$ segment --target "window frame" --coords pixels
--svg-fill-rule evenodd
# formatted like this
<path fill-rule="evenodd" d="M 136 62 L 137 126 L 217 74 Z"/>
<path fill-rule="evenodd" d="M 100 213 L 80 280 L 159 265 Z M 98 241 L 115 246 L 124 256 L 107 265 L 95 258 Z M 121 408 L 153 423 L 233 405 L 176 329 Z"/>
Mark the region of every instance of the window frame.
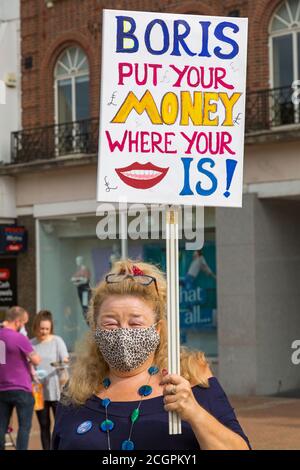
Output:
<path fill-rule="evenodd" d="M 269 84 L 271 89 L 275 88 L 274 80 L 275 82 L 274 71 L 274 59 L 273 38 L 283 36 L 290 34 L 292 35 L 293 59 L 293 81 L 299 79 L 298 74 L 300 58 L 298 51 L 297 35 L 300 34 L 300 16 L 297 26 L 292 26 L 296 23 L 292 22 L 289 25 L 287 24 L 286 28 L 278 31 L 272 31 L 272 25 L 274 20 L 280 11 L 284 4 L 288 5 L 287 9 L 291 14 L 291 9 L 290 11 L 288 0 L 286 0 L 280 4 L 273 14 L 271 20 L 269 24 L 269 67 L 270 71 L 269 78 Z M 298 16 L 300 15 L 300 0 L 297 10 Z"/>
<path fill-rule="evenodd" d="M 54 121 L 56 125 L 63 124 L 59 122 L 59 117 L 58 94 L 58 82 L 64 80 L 71 80 L 72 111 L 72 122 L 77 122 L 76 111 L 76 78 L 81 77 L 88 77 L 88 82 L 90 85 L 90 69 L 88 57 L 84 50 L 80 46 L 76 45 L 70 45 L 62 51 L 57 59 L 55 64 L 53 77 L 54 81 L 54 100 L 55 104 L 54 109 Z M 61 62 L 61 58 L 67 53 L 69 58 L 69 61 L 72 62 L 69 52 L 70 49 L 74 48 L 75 47 L 77 51 L 81 50 L 85 57 L 85 60 L 87 64 L 87 70 L 79 71 L 66 71 L 66 74 L 56 75 L 56 70 L 58 66 L 59 62 Z M 82 64 L 83 60 L 80 61 L 79 66 Z"/>
<path fill-rule="evenodd" d="M 290 86 L 292 90 L 294 88 L 293 83 L 299 83 L 300 77 L 298 73 L 300 69 L 300 49 L 298 52 L 298 33 L 300 36 L 300 0 L 298 0 L 298 4 L 295 17 L 299 20 L 293 20 L 292 10 L 289 5 L 289 0 L 284 0 L 276 9 L 271 18 L 269 23 L 268 34 L 269 56 L 269 86 L 271 90 L 280 89 L 281 87 L 275 88 L 274 63 L 274 57 L 273 38 L 291 35 L 292 39 L 292 49 L 293 71 L 293 80 Z M 280 30 L 272 31 L 273 22 L 276 17 L 281 18 L 279 12 L 285 4 L 290 18 L 290 24 L 285 19 L 281 22 L 286 23 L 286 27 Z M 294 102 L 294 115 L 293 122 L 289 123 L 279 122 L 281 123 L 272 125 L 273 128 L 284 126 L 299 126 L 300 119 L 299 104 Z M 275 100 L 270 97 L 269 102 L 270 110 L 269 108 L 270 115 L 274 117 L 273 102 Z"/>

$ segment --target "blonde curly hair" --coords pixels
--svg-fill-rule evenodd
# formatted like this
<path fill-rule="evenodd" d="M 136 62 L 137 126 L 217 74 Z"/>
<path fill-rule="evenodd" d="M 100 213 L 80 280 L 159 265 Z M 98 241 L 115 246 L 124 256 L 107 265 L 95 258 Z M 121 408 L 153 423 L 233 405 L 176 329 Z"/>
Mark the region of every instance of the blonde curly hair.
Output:
<path fill-rule="evenodd" d="M 102 387 L 102 381 L 109 372 L 109 368 L 94 340 L 94 335 L 100 308 L 104 300 L 113 295 L 130 295 L 141 298 L 153 308 L 156 322 L 160 321 L 160 343 L 155 353 L 154 362 L 160 369 L 167 368 L 167 330 L 166 309 L 167 287 L 164 273 L 157 267 L 149 263 L 127 259 L 114 263 L 111 273 L 125 273 L 132 274 L 134 265 L 146 275 L 156 278 L 157 291 L 154 282 L 147 286 L 134 282 L 129 278 L 117 283 L 107 283 L 104 278 L 93 290 L 87 318 L 90 329 L 82 342 L 77 347 L 76 360 L 72 368 L 72 372 L 68 386 L 64 392 L 63 401 L 69 403 L 80 405 L 84 404 L 94 393 L 98 393 Z M 180 356 L 181 375 L 193 385 L 197 385 L 208 388 L 209 384 L 205 373 L 208 367 L 207 361 L 203 352 L 197 351 L 193 352 L 182 346 Z"/>

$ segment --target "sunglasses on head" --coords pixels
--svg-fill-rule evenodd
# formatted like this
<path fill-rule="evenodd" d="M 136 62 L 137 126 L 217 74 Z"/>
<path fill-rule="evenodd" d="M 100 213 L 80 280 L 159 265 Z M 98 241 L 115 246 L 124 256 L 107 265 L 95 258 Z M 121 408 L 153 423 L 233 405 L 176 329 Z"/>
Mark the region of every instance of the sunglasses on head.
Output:
<path fill-rule="evenodd" d="M 112 273 L 106 275 L 105 279 L 106 283 L 111 284 L 118 283 L 122 282 L 127 279 L 131 279 L 138 283 L 139 284 L 144 286 L 148 286 L 152 283 L 154 283 L 158 296 L 159 296 L 158 288 L 156 278 L 152 276 L 148 275 L 145 275 L 141 270 L 133 269 L 133 273 Z"/>

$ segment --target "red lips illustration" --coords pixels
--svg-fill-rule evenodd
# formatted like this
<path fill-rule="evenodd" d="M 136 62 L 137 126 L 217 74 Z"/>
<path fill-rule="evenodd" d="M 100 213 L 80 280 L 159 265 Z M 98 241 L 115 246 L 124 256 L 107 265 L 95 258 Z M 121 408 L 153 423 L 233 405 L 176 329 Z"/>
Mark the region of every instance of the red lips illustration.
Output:
<path fill-rule="evenodd" d="M 136 162 L 126 167 L 120 168 L 116 168 L 115 170 L 118 175 L 123 182 L 128 185 L 134 188 L 139 189 L 148 189 L 158 184 L 164 177 L 168 171 L 169 168 L 161 168 L 150 163 L 142 164 Z"/>

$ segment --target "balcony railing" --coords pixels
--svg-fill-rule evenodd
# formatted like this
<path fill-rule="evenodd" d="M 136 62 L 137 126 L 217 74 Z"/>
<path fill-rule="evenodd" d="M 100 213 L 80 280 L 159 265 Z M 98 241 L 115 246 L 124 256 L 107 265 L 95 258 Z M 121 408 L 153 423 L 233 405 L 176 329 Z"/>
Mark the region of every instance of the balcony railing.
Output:
<path fill-rule="evenodd" d="M 99 123 L 98 119 L 91 119 L 74 122 L 47 126 L 31 129 L 26 129 L 12 133 L 12 141 L 11 146 L 12 156 L 11 163 L 27 163 L 40 160 L 47 160 L 56 159 L 63 156 L 78 154 L 96 154 L 98 150 L 98 133 Z M 270 89 L 252 92 L 248 92 L 246 96 L 246 134 L 251 132 L 276 129 L 279 126 L 284 126 L 294 124 L 300 124 L 300 115 L 299 104 L 297 98 L 300 97 L 300 91 L 290 87 Z"/>
<path fill-rule="evenodd" d="M 11 163 L 27 163 L 39 160 L 44 160 L 55 159 L 59 157 L 77 154 L 96 154 L 98 150 L 98 135 L 99 123 L 98 119 L 91 119 L 55 125 L 44 126 L 38 128 L 26 129 L 12 133 L 11 151 L 12 153 Z"/>
<path fill-rule="evenodd" d="M 290 87 L 280 87 L 282 88 L 269 89 L 246 93 L 246 132 L 250 132 L 264 130 L 270 130 L 279 126 L 291 125 L 300 123 L 299 106 L 298 100 L 300 96 L 299 92 L 300 90 Z"/>

